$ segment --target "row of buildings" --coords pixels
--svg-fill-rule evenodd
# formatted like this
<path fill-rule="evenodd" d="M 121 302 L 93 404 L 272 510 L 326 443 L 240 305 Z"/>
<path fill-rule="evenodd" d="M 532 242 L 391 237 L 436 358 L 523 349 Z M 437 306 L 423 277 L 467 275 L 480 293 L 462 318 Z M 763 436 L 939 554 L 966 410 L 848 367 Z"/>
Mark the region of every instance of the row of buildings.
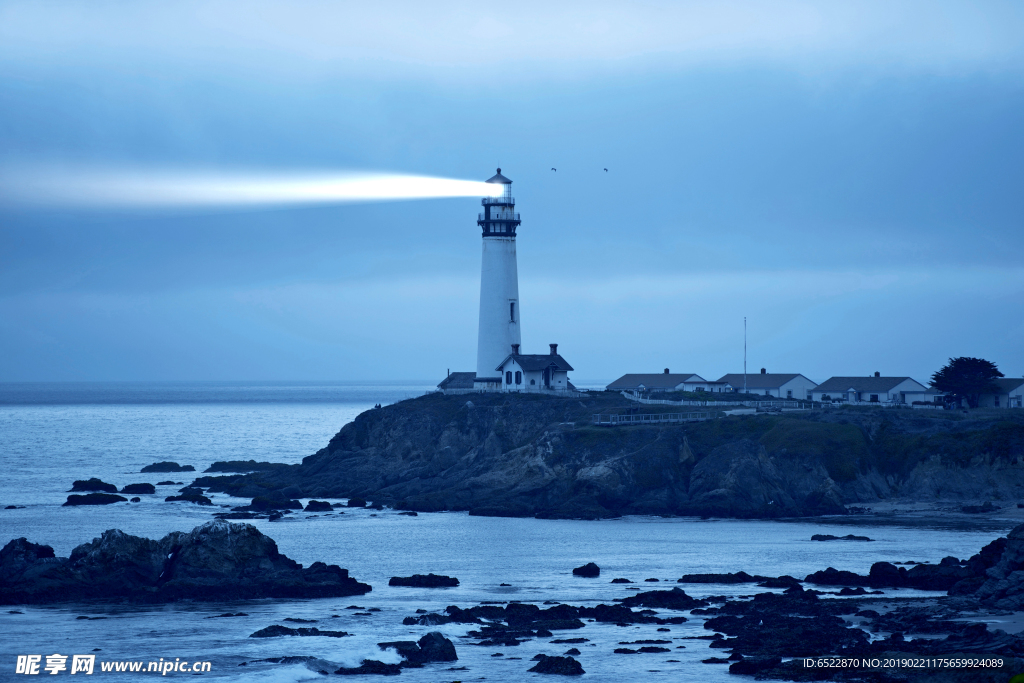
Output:
<path fill-rule="evenodd" d="M 611 391 L 656 392 L 678 391 L 697 392 L 746 392 L 780 399 L 809 400 L 822 402 L 899 404 L 932 403 L 944 395 L 909 377 L 882 377 L 878 371 L 871 376 L 835 376 L 819 384 L 798 373 L 768 373 L 763 367 L 758 374 L 731 373 L 711 382 L 694 373 L 672 373 L 666 368 L 662 373 L 626 374 L 605 387 Z M 1002 378 L 995 380 L 1000 392 L 981 396 L 980 407 L 1024 407 L 1024 378 Z"/>

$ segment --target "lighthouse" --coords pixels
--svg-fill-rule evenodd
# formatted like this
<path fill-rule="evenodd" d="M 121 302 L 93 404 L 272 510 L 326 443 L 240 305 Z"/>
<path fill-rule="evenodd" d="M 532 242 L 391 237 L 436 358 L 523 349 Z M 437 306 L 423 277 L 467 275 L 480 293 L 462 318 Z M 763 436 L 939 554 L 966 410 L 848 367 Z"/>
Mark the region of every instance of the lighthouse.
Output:
<path fill-rule="evenodd" d="M 480 291 L 477 365 L 474 388 L 501 390 L 502 377 L 497 369 L 513 348 L 518 349 L 521 342 L 521 313 L 519 303 L 516 246 L 516 230 L 520 223 L 520 216 L 515 211 L 515 201 L 511 194 L 512 181 L 502 175 L 499 167 L 497 173 L 485 182 L 503 185 L 501 195 L 482 199 L 483 213 L 479 214 L 477 223 L 482 228 L 482 263 Z"/>

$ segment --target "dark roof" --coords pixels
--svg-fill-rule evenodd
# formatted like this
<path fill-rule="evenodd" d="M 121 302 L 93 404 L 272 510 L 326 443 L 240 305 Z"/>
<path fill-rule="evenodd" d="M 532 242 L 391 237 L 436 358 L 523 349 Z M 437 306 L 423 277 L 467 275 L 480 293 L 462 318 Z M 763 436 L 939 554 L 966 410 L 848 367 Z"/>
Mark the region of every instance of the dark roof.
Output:
<path fill-rule="evenodd" d="M 818 392 L 844 392 L 852 389 L 858 392 L 887 392 L 906 380 L 916 381 L 909 377 L 870 377 L 832 377 L 821 384 L 813 391 Z"/>
<path fill-rule="evenodd" d="M 994 381 L 1000 387 L 1001 393 L 1008 394 L 1015 389 L 1024 384 L 1024 378 L 999 378 Z"/>
<path fill-rule="evenodd" d="M 550 366 L 554 365 L 556 370 L 568 372 L 574 369 L 558 354 L 553 355 L 549 354 L 509 354 L 499 365 L 496 369 L 497 370 L 506 364 L 511 357 L 525 371 L 541 371 Z"/>
<path fill-rule="evenodd" d="M 512 184 L 512 181 L 501 174 L 501 170 L 499 166 L 496 174 L 485 182 L 489 183 Z"/>
<path fill-rule="evenodd" d="M 813 384 L 815 383 L 799 373 L 769 373 L 765 374 L 757 373 L 751 373 L 746 375 L 746 387 L 748 390 L 753 389 L 772 389 L 780 387 L 797 377 L 802 377 Z M 716 382 L 721 383 L 728 383 L 733 387 L 741 391 L 744 386 L 744 375 L 741 373 L 731 373 L 723 376 Z"/>
<path fill-rule="evenodd" d="M 642 385 L 646 388 L 671 389 L 686 381 L 695 381 L 704 382 L 705 380 L 694 373 L 629 373 L 607 385 L 606 390 L 620 390 L 635 389 Z M 693 380 L 690 378 L 698 378 Z"/>
<path fill-rule="evenodd" d="M 474 380 L 476 376 L 476 372 L 452 372 L 436 386 L 441 390 L 449 389 L 474 389 Z"/>

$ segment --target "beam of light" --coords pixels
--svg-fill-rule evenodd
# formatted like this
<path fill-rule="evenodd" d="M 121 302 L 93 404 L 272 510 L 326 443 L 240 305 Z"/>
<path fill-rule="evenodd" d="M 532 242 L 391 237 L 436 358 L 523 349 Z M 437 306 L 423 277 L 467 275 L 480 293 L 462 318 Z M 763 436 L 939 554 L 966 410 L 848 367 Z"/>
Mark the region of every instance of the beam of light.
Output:
<path fill-rule="evenodd" d="M 500 196 L 503 185 L 475 181 L 422 176 L 378 173 L 339 172 L 333 173 L 226 173 L 202 171 L 109 170 L 81 168 L 0 167 L 0 204 L 60 208 L 135 208 L 172 209 L 177 208 L 320 204 L 406 200 L 435 198 Z"/>

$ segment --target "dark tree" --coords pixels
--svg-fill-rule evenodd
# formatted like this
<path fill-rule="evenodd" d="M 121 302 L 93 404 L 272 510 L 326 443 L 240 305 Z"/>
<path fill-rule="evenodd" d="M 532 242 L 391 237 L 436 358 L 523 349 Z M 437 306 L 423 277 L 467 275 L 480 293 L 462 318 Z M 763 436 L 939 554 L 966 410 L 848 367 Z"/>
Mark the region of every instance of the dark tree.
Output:
<path fill-rule="evenodd" d="M 930 384 L 933 388 L 944 392 L 957 399 L 965 400 L 971 408 L 977 408 L 981 394 L 990 393 L 998 393 L 999 388 L 995 380 L 1004 376 L 993 363 L 983 359 L 968 357 L 950 358 L 948 364 L 932 375 Z"/>

